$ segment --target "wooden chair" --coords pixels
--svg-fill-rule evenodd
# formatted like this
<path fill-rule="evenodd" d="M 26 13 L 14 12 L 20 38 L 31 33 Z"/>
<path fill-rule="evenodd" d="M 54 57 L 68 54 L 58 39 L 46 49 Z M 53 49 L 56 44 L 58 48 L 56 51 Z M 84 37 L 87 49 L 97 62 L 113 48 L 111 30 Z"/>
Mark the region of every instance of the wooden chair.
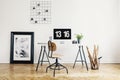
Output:
<path fill-rule="evenodd" d="M 47 65 L 46 72 L 48 71 L 48 68 L 54 70 L 53 72 L 53 76 L 55 76 L 55 71 L 57 70 L 66 69 L 67 74 L 68 73 L 68 69 L 64 66 L 58 62 L 58 58 L 59 60 L 62 55 L 55 53 L 53 52 L 56 51 L 56 47 L 57 48 L 55 43 L 50 41 L 48 41 L 48 54 L 49 58 L 55 59 L 55 63 L 52 64 L 48 66 Z"/>

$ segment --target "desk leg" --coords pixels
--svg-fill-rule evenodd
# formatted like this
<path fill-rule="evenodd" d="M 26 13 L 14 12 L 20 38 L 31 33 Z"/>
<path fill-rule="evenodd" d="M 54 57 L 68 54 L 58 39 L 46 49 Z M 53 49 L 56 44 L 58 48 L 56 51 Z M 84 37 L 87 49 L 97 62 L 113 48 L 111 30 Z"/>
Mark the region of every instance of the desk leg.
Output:
<path fill-rule="evenodd" d="M 88 67 L 85 55 L 83 48 L 83 47 L 82 45 L 82 50 L 85 62 L 87 71 L 88 71 Z"/>
<path fill-rule="evenodd" d="M 41 50 L 39 56 L 38 63 L 37 64 L 36 70 L 37 72 L 38 68 L 40 61 L 41 56 L 42 52 L 42 47 L 41 45 Z"/>
<path fill-rule="evenodd" d="M 50 63 L 47 52 L 46 51 L 46 46 L 44 46 L 44 50 L 43 55 L 45 53 L 48 61 L 49 63 L 50 66 Z"/>
<path fill-rule="evenodd" d="M 81 46 L 79 46 L 80 57 L 81 59 L 82 65 L 83 67 L 83 60 L 81 52 Z"/>
<path fill-rule="evenodd" d="M 41 63 L 41 67 L 42 66 L 44 57 L 44 50 L 43 52 Z M 44 49 L 44 45 L 43 48 Z"/>
<path fill-rule="evenodd" d="M 77 61 L 77 60 L 79 53 L 79 49 L 78 52 L 74 63 L 73 68 L 74 68 Z"/>
<path fill-rule="evenodd" d="M 82 66 L 83 66 L 83 62 L 85 62 L 86 68 L 88 71 L 88 67 L 85 55 L 83 48 L 83 46 L 79 46 L 79 49 L 74 63 L 73 68 L 75 67 L 76 62 L 82 62 Z M 81 60 L 77 60 L 79 53 L 80 55 Z"/>

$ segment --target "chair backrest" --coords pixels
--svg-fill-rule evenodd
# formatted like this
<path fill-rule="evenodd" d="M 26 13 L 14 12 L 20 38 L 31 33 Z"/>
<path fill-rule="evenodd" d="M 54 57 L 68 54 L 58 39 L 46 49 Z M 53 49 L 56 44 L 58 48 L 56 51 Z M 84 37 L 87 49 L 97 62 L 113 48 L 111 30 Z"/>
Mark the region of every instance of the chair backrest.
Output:
<path fill-rule="evenodd" d="M 53 51 L 56 51 L 56 44 L 54 42 L 50 41 L 48 41 L 48 56 L 51 57 L 52 57 Z"/>

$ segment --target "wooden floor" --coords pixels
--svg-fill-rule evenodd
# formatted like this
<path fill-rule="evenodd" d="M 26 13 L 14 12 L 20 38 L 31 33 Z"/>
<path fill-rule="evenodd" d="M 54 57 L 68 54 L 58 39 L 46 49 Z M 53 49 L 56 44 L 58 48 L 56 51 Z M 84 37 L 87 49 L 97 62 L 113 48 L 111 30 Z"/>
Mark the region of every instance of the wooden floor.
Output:
<path fill-rule="evenodd" d="M 37 72 L 35 71 L 36 67 L 36 64 L 0 64 L 0 80 L 120 80 L 120 64 L 102 64 L 100 65 L 100 69 L 98 70 L 93 70 L 89 69 L 89 71 L 87 71 L 84 65 L 82 68 L 81 64 L 76 64 L 76 65 L 74 69 L 72 68 L 73 64 L 63 64 L 67 67 L 69 71 L 68 75 L 65 70 L 61 70 L 56 72 L 56 76 L 54 78 L 53 76 L 53 72 L 52 70 L 48 70 L 48 73 L 45 72 L 46 66 L 48 66 L 47 64 L 43 64 L 43 67 L 39 66 L 39 68 Z"/>

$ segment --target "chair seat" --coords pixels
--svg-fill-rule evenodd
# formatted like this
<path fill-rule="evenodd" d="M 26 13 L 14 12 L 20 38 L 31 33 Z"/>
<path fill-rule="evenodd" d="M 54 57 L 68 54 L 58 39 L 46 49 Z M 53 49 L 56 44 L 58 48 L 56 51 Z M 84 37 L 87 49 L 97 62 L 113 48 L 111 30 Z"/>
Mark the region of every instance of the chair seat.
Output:
<path fill-rule="evenodd" d="M 59 57 L 64 56 L 62 55 L 57 53 L 53 53 L 52 56 L 52 57 L 57 58 L 61 58 Z"/>

